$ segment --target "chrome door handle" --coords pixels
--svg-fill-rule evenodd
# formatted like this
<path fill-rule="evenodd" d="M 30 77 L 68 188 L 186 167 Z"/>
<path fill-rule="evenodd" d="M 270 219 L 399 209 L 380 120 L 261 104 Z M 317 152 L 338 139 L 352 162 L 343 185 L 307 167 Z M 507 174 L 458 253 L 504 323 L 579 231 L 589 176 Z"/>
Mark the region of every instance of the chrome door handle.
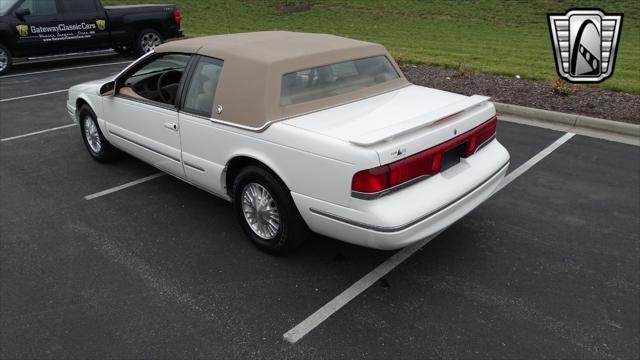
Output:
<path fill-rule="evenodd" d="M 178 124 L 173 122 L 165 122 L 164 125 L 164 127 L 171 130 L 176 131 L 178 130 Z"/>

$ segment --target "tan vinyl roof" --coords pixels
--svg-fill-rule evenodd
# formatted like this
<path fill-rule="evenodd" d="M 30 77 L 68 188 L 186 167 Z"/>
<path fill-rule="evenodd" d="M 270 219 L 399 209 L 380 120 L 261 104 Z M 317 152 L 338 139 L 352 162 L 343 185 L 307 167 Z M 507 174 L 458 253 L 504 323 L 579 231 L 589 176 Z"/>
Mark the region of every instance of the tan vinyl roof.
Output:
<path fill-rule="evenodd" d="M 302 33 L 278 31 L 244 33 L 210 36 L 170 42 L 156 48 L 156 53 L 178 52 L 199 54 L 220 59 L 224 62 L 214 102 L 213 118 L 254 130 L 260 130 L 275 121 L 335 106 L 400 88 L 409 84 L 393 59 L 382 45 L 325 34 Z M 283 75 L 294 71 L 351 60 L 369 57 L 377 55 L 386 55 L 398 72 L 400 78 L 378 84 L 359 90 L 327 98 L 286 106 L 280 106 L 280 88 Z M 223 105 L 222 114 L 216 114 L 215 110 L 218 105 Z"/>

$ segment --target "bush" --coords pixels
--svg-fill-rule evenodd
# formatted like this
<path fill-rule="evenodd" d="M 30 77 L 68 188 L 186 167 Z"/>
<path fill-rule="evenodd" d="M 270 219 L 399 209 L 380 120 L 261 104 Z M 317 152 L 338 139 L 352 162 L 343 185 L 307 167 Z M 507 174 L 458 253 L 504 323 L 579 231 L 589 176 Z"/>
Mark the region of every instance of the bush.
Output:
<path fill-rule="evenodd" d="M 574 89 L 573 89 L 572 85 L 564 80 L 559 78 L 560 77 L 556 77 L 556 78 L 550 81 L 550 83 L 551 91 L 555 94 L 561 96 L 567 96 L 572 94 Z"/>

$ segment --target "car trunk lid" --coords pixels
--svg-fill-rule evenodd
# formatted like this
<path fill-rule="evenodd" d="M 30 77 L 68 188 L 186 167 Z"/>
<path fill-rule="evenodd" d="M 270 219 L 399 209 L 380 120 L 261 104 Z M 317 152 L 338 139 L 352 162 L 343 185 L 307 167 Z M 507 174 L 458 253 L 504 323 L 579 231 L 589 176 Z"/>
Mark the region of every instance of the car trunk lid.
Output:
<path fill-rule="evenodd" d="M 490 98 L 476 95 L 470 97 L 418 86 L 412 85 L 398 90 L 329 109 L 286 120 L 287 124 L 350 142 L 356 145 L 368 147 L 383 142 L 388 142 L 403 135 L 425 129 L 438 122 L 460 113 L 477 105 L 487 102 Z"/>
<path fill-rule="evenodd" d="M 411 85 L 401 89 L 348 104 L 286 120 L 284 123 L 352 143 L 357 146 L 369 148 L 378 152 L 380 164 L 389 163 L 445 142 L 469 131 L 495 116 L 495 109 L 488 97 L 475 95 L 470 97 L 415 85 Z"/>

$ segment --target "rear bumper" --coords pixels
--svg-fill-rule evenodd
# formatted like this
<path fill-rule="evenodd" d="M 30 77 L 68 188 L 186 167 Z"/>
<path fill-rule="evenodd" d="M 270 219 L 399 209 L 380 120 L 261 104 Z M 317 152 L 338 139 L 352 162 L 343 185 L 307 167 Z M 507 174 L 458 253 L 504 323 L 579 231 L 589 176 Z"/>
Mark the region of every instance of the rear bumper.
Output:
<path fill-rule="evenodd" d="M 177 25 L 173 25 L 169 27 L 164 35 L 165 39 L 173 39 L 182 38 L 183 36 L 183 31 L 181 27 Z"/>
<path fill-rule="evenodd" d="M 509 154 L 495 139 L 479 152 L 468 159 L 463 159 L 460 164 L 440 174 L 395 193 L 376 200 L 353 200 L 353 208 L 345 208 L 307 197 L 300 194 L 292 193 L 294 200 L 304 219 L 313 231 L 334 238 L 366 247 L 388 250 L 404 247 L 440 232 L 464 216 L 490 197 L 506 174 L 509 163 Z"/>

